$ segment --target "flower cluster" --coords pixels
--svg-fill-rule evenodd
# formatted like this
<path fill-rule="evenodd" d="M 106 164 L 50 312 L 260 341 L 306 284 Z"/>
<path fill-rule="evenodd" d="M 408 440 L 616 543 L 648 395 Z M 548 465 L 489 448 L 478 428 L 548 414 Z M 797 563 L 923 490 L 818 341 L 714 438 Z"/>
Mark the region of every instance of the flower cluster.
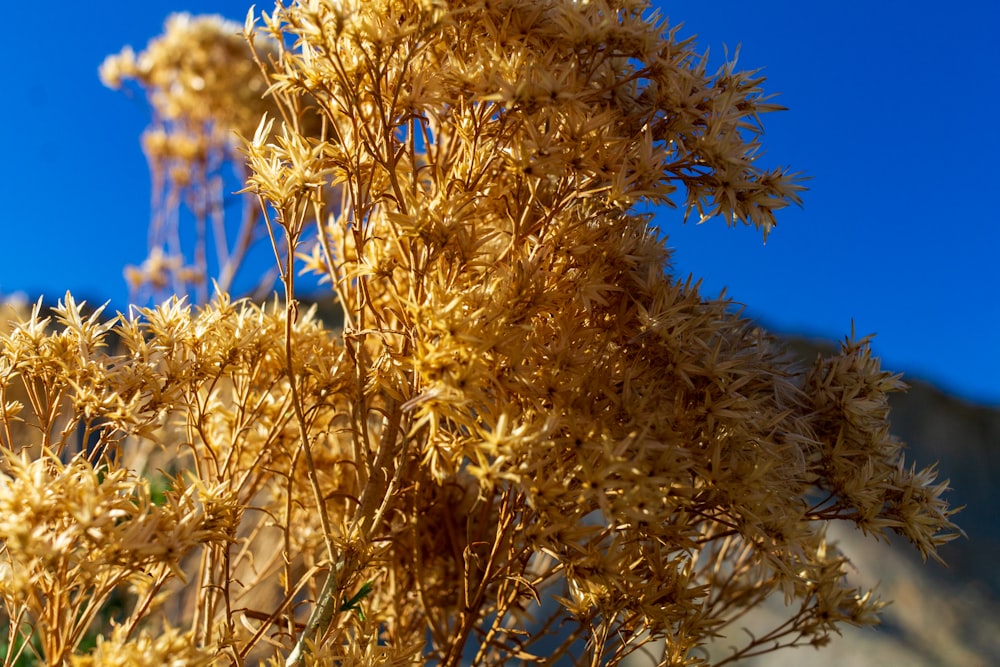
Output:
<path fill-rule="evenodd" d="M 4 406 L 0 446 L 0 595 L 15 638 L 39 643 L 39 653 L 52 664 L 65 663 L 84 639 L 102 628 L 102 610 L 117 605 L 127 608 L 113 640 L 123 653 L 161 650 L 143 634 L 153 626 L 201 618 L 184 636 L 192 655 L 239 646 L 248 652 L 262 639 L 244 626 L 232 626 L 235 604 L 257 617 L 247 605 L 274 605 L 280 615 L 283 580 L 286 592 L 296 585 L 295 574 L 315 577 L 316 553 L 324 538 L 300 456 L 298 435 L 285 367 L 284 310 L 218 300 L 197 312 L 179 300 L 99 323 L 100 310 L 88 314 L 69 296 L 45 319 L 39 306 L 0 333 L 0 405 Z M 345 524 L 357 491 L 342 465 L 352 454 L 337 450 L 336 413 L 347 410 L 352 378 L 344 376 L 343 347 L 305 313 L 292 328 L 302 347 L 292 360 L 302 371 L 296 378 L 299 399 L 308 405 L 307 428 L 321 444 L 314 461 L 324 468 L 320 481 L 329 493 L 329 512 Z M 226 626 L 215 626 L 220 608 L 228 609 Z"/>

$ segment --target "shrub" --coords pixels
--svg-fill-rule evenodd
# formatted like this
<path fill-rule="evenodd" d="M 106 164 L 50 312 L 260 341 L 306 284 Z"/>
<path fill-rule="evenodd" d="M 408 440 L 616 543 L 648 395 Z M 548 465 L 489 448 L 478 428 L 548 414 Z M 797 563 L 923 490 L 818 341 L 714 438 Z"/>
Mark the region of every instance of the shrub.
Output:
<path fill-rule="evenodd" d="M 853 334 L 836 354 L 801 375 L 771 338 L 730 306 L 669 275 L 669 253 L 642 206 L 677 204 L 688 214 L 772 231 L 775 211 L 799 199 L 796 175 L 758 167 L 761 114 L 777 109 L 761 91 L 762 77 L 727 64 L 716 72 L 642 2 L 547 0 L 302 0 L 247 21 L 243 43 L 221 19 L 178 17 L 143 55 L 125 51 L 102 68 L 106 81 L 139 80 L 158 113 L 145 145 L 162 192 L 160 215 L 186 207 L 203 223 L 217 207 L 224 164 L 245 151 L 246 192 L 275 251 L 283 295 L 270 306 L 231 300 L 224 289 L 198 307 L 179 297 L 105 321 L 67 296 L 48 320 L 38 307 L 2 334 L 1 381 L 0 591 L 9 628 L 7 664 L 20 646 L 51 664 L 502 664 L 616 664 L 642 646 L 659 646 L 663 665 L 719 664 L 782 647 L 825 643 L 841 624 L 875 624 L 882 602 L 846 582 L 847 558 L 823 538 L 825 525 L 845 519 L 872 536 L 904 535 L 926 558 L 957 532 L 933 469 L 908 466 L 888 428 L 886 395 L 903 387 Z M 702 646 L 775 593 L 785 597 L 789 618 L 725 656 L 710 656 Z M 162 261 L 131 272 L 136 284 L 204 290 L 211 268 L 201 247 L 192 264 L 154 242 Z M 341 310 L 342 327 L 330 329 L 299 304 L 296 280 L 301 269 L 317 274 Z M 217 267 L 231 277 L 238 252 Z"/>

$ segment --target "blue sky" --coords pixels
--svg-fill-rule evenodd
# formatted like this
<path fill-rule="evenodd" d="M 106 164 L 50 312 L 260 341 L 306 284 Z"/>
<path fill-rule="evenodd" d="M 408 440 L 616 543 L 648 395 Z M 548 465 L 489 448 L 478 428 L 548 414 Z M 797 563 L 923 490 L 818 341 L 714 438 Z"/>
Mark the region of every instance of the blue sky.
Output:
<path fill-rule="evenodd" d="M 947 390 L 974 401 L 1000 405 L 1000 269 L 996 268 L 1000 237 L 994 197 L 1000 195 L 1000 127 L 997 123 L 1000 7 L 996 0 L 814 3 L 768 0 L 754 2 L 685 0 L 659 3 L 672 22 L 684 22 L 683 35 L 697 34 L 700 48 L 710 47 L 715 62 L 741 44 L 740 63 L 746 68 L 765 67 L 769 88 L 790 111 L 765 117 L 765 164 L 789 165 L 812 176 L 802 209 L 787 210 L 765 246 L 753 229 L 728 229 L 721 221 L 682 226 L 677 213 L 665 210 L 656 219 L 674 248 L 674 272 L 703 278 L 704 292 L 713 296 L 722 289 L 775 331 L 840 339 L 855 322 L 858 333 L 877 333 L 874 346 L 889 368 L 938 383 Z M 235 0 L 191 2 L 148 0 L 140 3 L 63 3 L 30 26 L 7 32 L 9 61 L 0 118 L 5 134 L 0 191 L 5 202 L 0 260 L 0 293 L 45 294 L 54 300 L 69 289 L 77 296 L 123 309 L 128 299 L 121 268 L 144 259 L 149 215 L 149 175 L 138 139 L 150 116 L 144 100 L 102 88 L 96 72 L 104 57 L 129 43 L 139 51 L 159 31 L 170 12 L 218 13 L 241 22 L 249 4 Z"/>

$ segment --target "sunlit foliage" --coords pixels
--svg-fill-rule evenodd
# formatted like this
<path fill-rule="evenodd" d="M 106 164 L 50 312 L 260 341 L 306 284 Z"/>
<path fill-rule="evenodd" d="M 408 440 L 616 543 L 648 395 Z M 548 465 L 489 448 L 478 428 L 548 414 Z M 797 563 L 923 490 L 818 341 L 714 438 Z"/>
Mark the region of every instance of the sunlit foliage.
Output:
<path fill-rule="evenodd" d="M 105 80 L 136 79 L 148 91 L 158 117 L 144 144 L 160 184 L 174 192 L 210 192 L 210 153 L 246 161 L 245 193 L 274 249 L 283 294 L 267 306 L 219 295 L 197 306 L 178 298 L 112 318 L 84 311 L 68 294 L 49 320 L 39 308 L 14 320 L 0 335 L 0 598 L 9 624 L 6 663 L 33 655 L 49 664 L 478 664 L 617 664 L 640 647 L 656 649 L 660 665 L 718 665 L 785 646 L 825 643 L 841 624 L 874 625 L 882 602 L 847 582 L 848 561 L 823 535 L 830 521 L 846 520 L 872 536 L 903 535 L 926 557 L 958 532 L 934 471 L 908 465 L 888 428 L 886 395 L 903 387 L 852 333 L 838 353 L 800 374 L 770 337 L 730 307 L 669 274 L 669 254 L 643 205 L 675 205 L 686 215 L 773 230 L 776 211 L 798 200 L 797 176 L 760 166 L 761 114 L 778 109 L 761 91 L 762 76 L 726 65 L 717 71 L 642 2 L 550 0 L 302 0 L 247 19 L 243 38 L 218 18 L 173 18 L 164 37 L 139 56 L 126 51 L 104 65 Z M 788 618 L 725 655 L 710 655 L 703 646 L 773 595 L 785 596 Z M 299 305 L 296 279 L 302 270 L 317 275 L 339 307 L 343 327 L 330 329 Z M 187 262 L 163 249 L 167 270 L 135 269 L 131 278 L 165 290 Z"/>

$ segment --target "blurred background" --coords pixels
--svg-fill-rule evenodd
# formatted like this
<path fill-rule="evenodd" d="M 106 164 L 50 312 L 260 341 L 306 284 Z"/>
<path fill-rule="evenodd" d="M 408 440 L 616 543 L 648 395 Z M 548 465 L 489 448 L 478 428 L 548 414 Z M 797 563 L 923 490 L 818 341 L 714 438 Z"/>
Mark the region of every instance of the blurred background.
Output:
<path fill-rule="evenodd" d="M 996 609 L 1000 594 L 1000 532 L 992 507 L 1000 444 L 1000 271 L 997 259 L 1000 235 L 995 202 L 1000 181 L 1000 126 L 996 122 L 1000 2 L 980 0 L 943 4 L 926 0 L 829 3 L 662 0 L 656 4 L 683 37 L 695 35 L 713 68 L 738 52 L 742 69 L 763 68 L 767 88 L 790 110 L 765 116 L 764 166 L 787 165 L 812 177 L 801 209 L 786 209 L 766 245 L 755 229 L 728 229 L 721 220 L 682 225 L 679 211 L 659 210 L 655 219 L 673 249 L 673 272 L 702 279 L 703 292 L 711 297 L 723 290 L 768 328 L 786 336 L 808 363 L 826 345 L 850 332 L 877 333 L 873 347 L 888 369 L 903 371 L 914 388 L 894 404 L 893 423 L 917 462 L 941 461 L 942 476 L 952 478 L 955 502 L 969 507 L 958 519 L 970 537 L 945 548 L 951 568 L 915 567 L 912 549 L 884 552 L 845 533 L 845 547 L 863 575 L 883 582 L 884 596 L 897 599 L 882 630 L 847 636 L 826 653 L 807 655 L 810 664 L 827 655 L 835 664 L 1000 665 Z M 107 90 L 98 80 L 97 69 L 105 57 L 128 44 L 140 52 L 171 12 L 217 13 L 242 24 L 249 5 L 241 0 L 150 0 L 140 3 L 57 3 L 32 21 L 8 31 L 9 62 L 0 112 L 0 126 L 6 127 L 0 185 L 5 208 L 1 224 L 0 295 L 55 300 L 65 293 L 124 312 L 130 299 L 122 268 L 146 259 L 151 196 L 149 171 L 138 140 L 151 115 L 142 95 Z M 797 664 L 803 654 L 769 656 L 769 664 Z M 252 259 L 268 267 L 267 252 Z"/>

